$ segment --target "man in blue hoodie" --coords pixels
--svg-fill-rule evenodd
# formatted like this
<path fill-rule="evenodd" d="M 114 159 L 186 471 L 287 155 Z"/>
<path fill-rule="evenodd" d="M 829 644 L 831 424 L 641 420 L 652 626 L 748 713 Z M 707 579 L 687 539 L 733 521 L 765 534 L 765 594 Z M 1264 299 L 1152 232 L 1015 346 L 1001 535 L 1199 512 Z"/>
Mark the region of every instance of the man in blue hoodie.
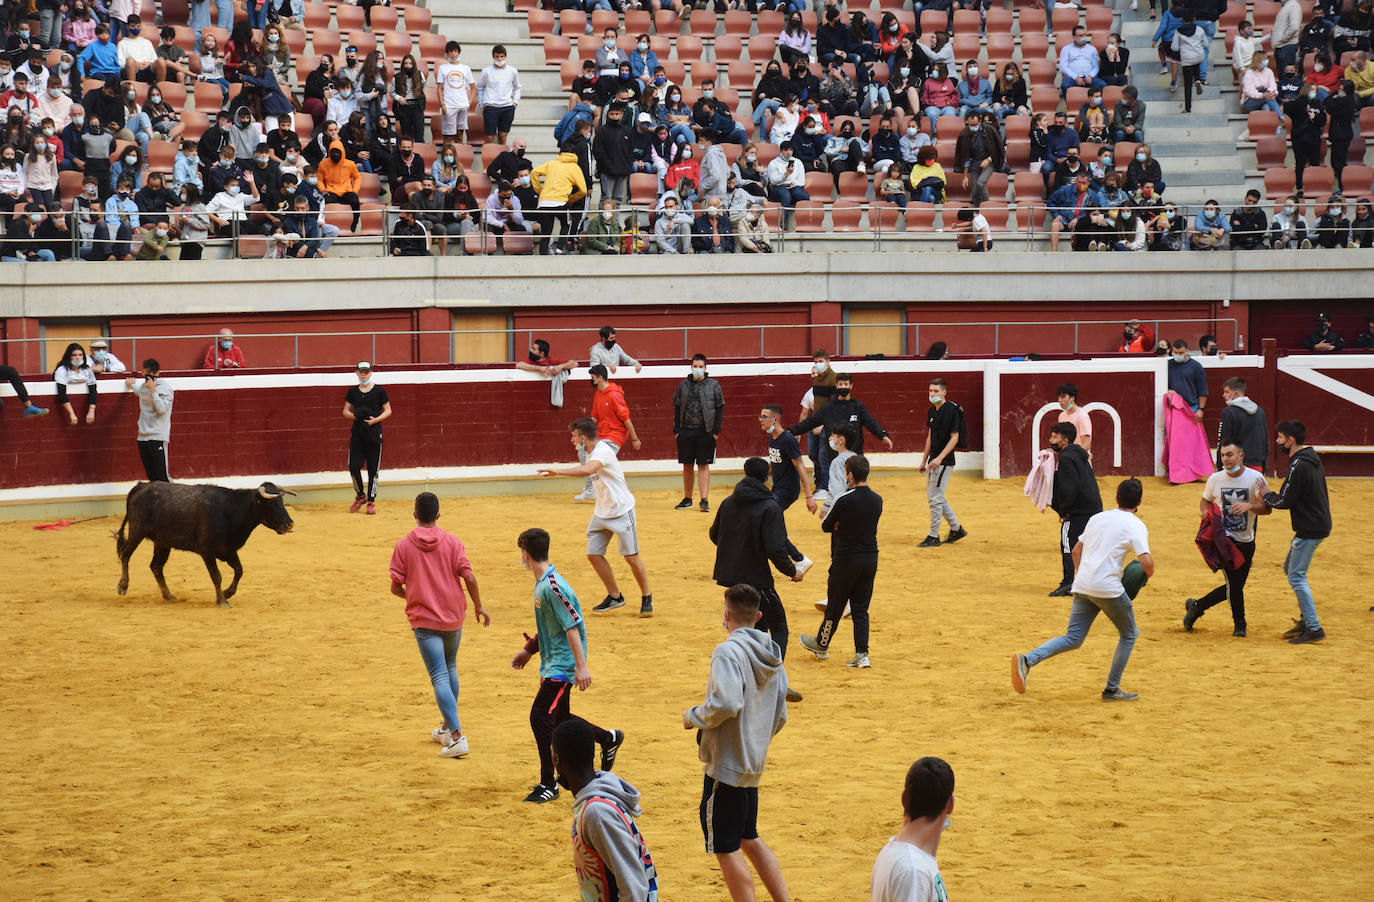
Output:
<path fill-rule="evenodd" d="M 705 702 L 683 712 L 683 729 L 698 729 L 699 758 L 704 764 L 703 792 L 699 812 L 707 851 L 716 855 L 733 902 L 754 900 L 751 863 L 774 901 L 789 898 L 778 860 L 757 832 L 758 790 L 771 738 L 786 724 L 786 677 L 779 645 L 755 626 L 760 617 L 760 592 L 749 585 L 739 584 L 726 589 L 722 623 L 729 636 L 713 650 Z"/>
<path fill-rule="evenodd" d="M 639 802 L 640 794 L 632 785 L 612 773 L 595 770 L 593 765 L 596 737 L 594 729 L 583 720 L 576 718 L 559 723 L 552 736 L 552 755 L 560 784 L 574 794 L 572 817 L 572 840 L 575 866 L 582 899 L 657 902 L 658 884 L 656 870 L 646 843 L 635 822 L 642 812 Z"/>

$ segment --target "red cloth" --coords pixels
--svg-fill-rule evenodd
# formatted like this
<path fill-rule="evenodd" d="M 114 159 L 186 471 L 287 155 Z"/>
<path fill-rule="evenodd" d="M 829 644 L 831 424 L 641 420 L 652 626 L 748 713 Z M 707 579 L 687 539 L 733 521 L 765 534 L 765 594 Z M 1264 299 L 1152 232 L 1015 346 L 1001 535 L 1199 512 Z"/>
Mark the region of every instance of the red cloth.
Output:
<path fill-rule="evenodd" d="M 215 341 L 207 351 L 203 363 L 203 369 L 243 368 L 246 364 L 243 352 L 236 344 L 227 351 L 220 350 L 218 341 Z"/>
<path fill-rule="evenodd" d="M 1164 396 L 1165 441 L 1162 462 L 1166 467 L 1168 481 L 1173 484 L 1184 484 L 1209 477 L 1214 471 L 1209 442 L 1201 423 L 1196 420 L 1191 409 L 1177 392 L 1169 391 Z"/>
<path fill-rule="evenodd" d="M 623 390 L 619 384 L 610 381 L 604 390 L 595 392 L 591 412 L 591 417 L 597 421 L 597 437 L 614 442 L 620 447 L 624 447 L 628 438 L 628 432 L 623 422 L 630 419 L 630 413 L 624 398 Z"/>
<path fill-rule="evenodd" d="M 391 580 L 406 587 L 406 614 L 411 627 L 447 631 L 461 629 L 465 620 L 467 604 L 462 578 L 472 576 L 473 570 L 461 541 L 438 526 L 418 526 L 396 544 L 390 564 Z"/>
<path fill-rule="evenodd" d="M 1225 531 L 1223 514 L 1219 505 L 1213 502 L 1208 513 L 1203 516 L 1195 541 L 1205 562 L 1212 571 L 1223 570 L 1235 570 L 1244 564 L 1244 556 Z"/>

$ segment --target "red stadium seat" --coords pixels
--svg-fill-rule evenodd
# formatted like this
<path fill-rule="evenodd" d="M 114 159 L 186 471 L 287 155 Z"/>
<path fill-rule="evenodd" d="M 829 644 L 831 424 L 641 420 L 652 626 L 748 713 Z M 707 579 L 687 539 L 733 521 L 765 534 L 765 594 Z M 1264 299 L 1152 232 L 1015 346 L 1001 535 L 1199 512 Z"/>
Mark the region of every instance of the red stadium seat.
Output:
<path fill-rule="evenodd" d="M 797 232 L 815 233 L 824 232 L 825 206 L 824 202 L 813 199 L 809 201 L 800 201 L 796 203 L 794 229 Z"/>
<path fill-rule="evenodd" d="M 977 9 L 962 9 L 954 12 L 953 19 L 953 28 L 956 35 L 965 34 L 978 35 L 982 26 L 981 15 Z"/>
<path fill-rule="evenodd" d="M 836 203 L 855 206 L 860 205 L 866 201 L 870 183 L 867 174 L 855 172 L 845 172 L 839 174 L 839 199 Z"/>
<path fill-rule="evenodd" d="M 615 28 L 619 31 L 619 14 L 613 10 L 599 9 L 592 11 L 591 22 L 593 32 L 599 36 L 603 34 L 607 28 Z"/>
<path fill-rule="evenodd" d="M 724 34 L 716 37 L 713 43 L 713 55 L 717 64 L 726 64 L 742 59 L 744 45 L 743 40 L 738 34 Z"/>
<path fill-rule="evenodd" d="M 658 180 L 657 175 L 653 173 L 632 173 L 629 178 L 630 202 L 633 206 L 651 208 L 655 205 L 658 196 L 657 192 Z"/>
<path fill-rule="evenodd" d="M 189 3 L 185 0 L 161 0 L 161 24 L 166 26 L 185 25 L 189 23 Z"/>
<path fill-rule="evenodd" d="M 1065 46 L 1067 42 L 1062 42 L 1058 39 L 1060 35 L 1070 35 L 1076 26 L 1080 24 L 1079 8 L 1075 7 L 1071 8 L 1056 6 L 1052 13 L 1052 30 L 1056 36 L 1056 49 Z"/>
<path fill-rule="evenodd" d="M 905 213 L 906 231 L 930 232 L 935 230 L 936 205 L 916 202 L 908 202 Z"/>
<path fill-rule="evenodd" d="M 654 17 L 655 30 L 656 34 L 675 36 L 681 33 L 682 23 L 675 11 L 670 8 L 655 10 Z"/>
<path fill-rule="evenodd" d="M 676 42 L 676 59 L 684 64 L 702 59 L 703 55 L 703 43 L 700 37 L 695 35 L 681 35 Z"/>
<path fill-rule="evenodd" d="M 712 37 L 716 32 L 718 22 L 716 12 L 710 9 L 691 11 L 689 18 L 689 29 L 691 34 L 703 38 Z"/>
<path fill-rule="evenodd" d="M 1374 168 L 1362 165 L 1347 165 L 1342 172 L 1342 194 L 1348 199 L 1368 196 L 1374 188 Z"/>
<path fill-rule="evenodd" d="M 399 18 L 396 9 L 387 6 L 373 5 L 369 14 L 371 30 L 375 32 L 389 32 L 394 31 L 398 28 Z"/>
<path fill-rule="evenodd" d="M 775 56 L 777 52 L 777 35 L 765 34 L 759 34 L 750 38 L 748 45 L 748 57 L 752 62 L 762 65 Z"/>
<path fill-rule="evenodd" d="M 648 34 L 652 28 L 652 14 L 646 10 L 626 10 L 625 12 L 625 31 L 631 35 Z"/>
<path fill-rule="evenodd" d="M 565 9 L 558 13 L 561 35 L 580 35 L 584 33 L 587 22 L 586 13 L 579 10 Z"/>
<path fill-rule="evenodd" d="M 1052 118 L 1059 105 L 1060 95 L 1057 87 L 1045 85 L 1032 86 L 1030 93 L 1031 108 L 1034 113 L 1043 113 Z"/>
<path fill-rule="evenodd" d="M 922 35 L 930 32 L 946 30 L 948 23 L 948 16 L 944 10 L 923 10 L 919 16 L 920 28 Z"/>
<path fill-rule="evenodd" d="M 503 236 L 503 244 L 504 252 L 509 255 L 532 255 L 534 245 L 533 236 L 528 233 L 509 231 Z"/>
<path fill-rule="evenodd" d="M 1018 174 L 1029 169 L 1030 143 L 1028 139 L 1011 139 L 1006 142 L 1005 149 L 1006 164 L 1014 173 Z"/>
<path fill-rule="evenodd" d="M 432 13 L 427 7 L 411 6 L 404 9 L 404 29 L 407 33 L 417 36 L 431 31 L 432 23 Z M 374 6 L 374 16 L 376 11 Z"/>
<path fill-rule="evenodd" d="M 990 57 L 996 57 L 1002 59 L 1009 59 L 1014 53 L 1014 37 L 1008 33 L 993 32 L 990 28 L 986 37 L 988 53 Z"/>
<path fill-rule="evenodd" d="M 1094 35 L 1094 43 L 1104 43 L 1106 35 L 1112 32 L 1115 14 L 1114 8 L 1107 6 L 1084 6 L 1085 23 L 1088 31 Z"/>
<path fill-rule="evenodd" d="M 343 40 L 337 31 L 326 29 L 321 30 L 312 32 L 311 37 L 312 52 L 317 55 L 330 55 L 336 57 L 336 66 L 338 63 Z"/>
<path fill-rule="evenodd" d="M 1309 199 L 1315 199 L 1318 204 L 1322 203 L 1334 190 L 1334 172 L 1328 167 L 1309 167 L 1304 170 L 1303 186 L 1304 196 Z"/>
<path fill-rule="evenodd" d="M 1273 168 L 1266 170 L 1263 177 L 1265 196 L 1271 200 L 1278 200 L 1295 193 L 1295 172 L 1290 169 Z"/>
<path fill-rule="evenodd" d="M 1287 165 L 1286 161 L 1289 147 L 1286 140 L 1274 137 L 1258 138 L 1256 145 L 1256 156 L 1258 168 L 1264 170 L 1275 167 L 1283 168 Z"/>
<path fill-rule="evenodd" d="M 556 18 L 553 12 L 532 8 L 526 11 L 530 37 L 540 37 L 544 35 L 553 33 Z"/>
<path fill-rule="evenodd" d="M 1011 35 L 1014 18 L 1013 11 L 1005 9 L 1000 6 L 995 6 L 987 10 L 985 24 L 986 34 L 990 37 L 994 35 Z"/>
<path fill-rule="evenodd" d="M 1023 29 L 1020 39 L 1022 61 L 1030 61 L 1036 59 L 1042 59 L 1048 56 L 1049 50 L 1049 39 L 1043 32 L 1035 30 L 1028 33 Z"/>
<path fill-rule="evenodd" d="M 365 25 L 364 16 L 364 11 L 362 7 L 345 4 L 341 4 L 335 7 L 335 13 L 338 31 L 342 32 L 349 31 L 362 31 Z"/>
<path fill-rule="evenodd" d="M 1260 110 L 1247 113 L 1247 132 L 1250 139 L 1257 141 L 1261 139 L 1274 137 L 1279 123 L 1279 114 L 1266 110 Z"/>
<path fill-rule="evenodd" d="M 1039 172 L 1033 171 L 1019 171 L 1014 174 L 1013 187 L 1016 205 L 1020 207 L 1043 201 L 1044 187 L 1043 178 Z"/>
<path fill-rule="evenodd" d="M 832 232 L 853 232 L 862 230 L 861 222 L 865 211 L 864 204 L 840 200 L 833 205 L 830 211 Z"/>
<path fill-rule="evenodd" d="M 306 2 L 303 23 L 308 31 L 312 32 L 329 28 L 331 20 L 332 12 L 329 6 L 323 3 L 311 2 Z"/>
<path fill-rule="evenodd" d="M 833 179 L 829 173 L 816 171 L 818 172 L 807 172 L 805 176 L 805 190 L 812 200 L 822 202 L 827 201 L 831 198 L 833 191 Z"/>
<path fill-rule="evenodd" d="M 571 53 L 571 42 L 566 36 L 556 35 L 545 35 L 543 39 L 545 62 L 550 65 L 560 64 L 569 60 Z"/>
<path fill-rule="evenodd" d="M 891 232 L 896 231 L 901 209 L 896 203 L 881 201 L 870 204 L 867 209 L 868 215 L 868 223 L 870 231 L 879 232 Z"/>
<path fill-rule="evenodd" d="M 728 65 L 727 76 L 730 87 L 740 92 L 752 92 L 757 76 L 752 62 L 747 60 L 733 60 Z"/>
<path fill-rule="evenodd" d="M 496 249 L 495 236 L 483 231 L 472 231 L 463 236 L 463 248 L 466 254 L 477 256 L 494 253 Z"/>

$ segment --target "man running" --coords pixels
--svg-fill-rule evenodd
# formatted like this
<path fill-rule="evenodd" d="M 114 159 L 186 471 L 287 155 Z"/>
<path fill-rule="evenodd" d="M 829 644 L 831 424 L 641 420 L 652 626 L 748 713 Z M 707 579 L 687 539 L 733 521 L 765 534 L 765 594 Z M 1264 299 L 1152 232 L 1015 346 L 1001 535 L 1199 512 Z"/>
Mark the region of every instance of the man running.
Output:
<path fill-rule="evenodd" d="M 828 603 L 817 637 L 802 634 L 800 644 L 823 660 L 828 658 L 828 646 L 846 609 L 852 612 L 855 653 L 845 666 L 864 669 L 869 667 L 869 623 L 868 610 L 872 595 L 878 559 L 877 529 L 883 506 L 882 498 L 868 488 L 869 460 L 863 456 L 851 455 L 846 463 L 846 483 L 849 489 L 836 499 L 822 523 L 822 529 L 831 534 L 831 561 L 827 590 Z"/>
<path fill-rule="evenodd" d="M 1097 614 L 1103 611 L 1118 629 L 1119 640 L 1101 697 L 1103 701 L 1134 700 L 1139 694 L 1122 691 L 1120 681 L 1137 636 L 1131 597 L 1123 584 L 1122 576 L 1126 554 L 1134 552 L 1147 578 L 1153 575 L 1154 563 L 1148 547 L 1148 530 L 1135 514 L 1143 497 L 1143 488 L 1139 480 L 1132 478 L 1121 481 L 1116 490 L 1117 508 L 1092 517 L 1072 553 L 1077 572 L 1072 588 L 1073 600 L 1066 634 L 1050 640 L 1026 655 L 1012 655 L 1012 684 L 1017 693 L 1024 693 L 1029 668 L 1050 657 L 1081 647 Z"/>
<path fill-rule="evenodd" d="M 549 561 L 550 536 L 544 529 L 530 528 L 521 533 L 517 540 L 522 565 L 535 576 L 534 604 L 537 636 L 529 637 L 511 661 L 513 669 L 522 670 L 535 652 L 540 655 L 540 687 L 532 704 L 530 722 L 540 760 L 540 781 L 523 801 L 539 804 L 558 799 L 559 791 L 555 778 L 552 751 L 552 736 L 557 725 L 570 719 L 570 690 L 573 685 L 583 692 L 591 685 L 592 679 L 587 663 L 585 623 L 578 600 L 571 587 Z M 602 729 L 589 724 L 595 741 L 602 748 L 600 770 L 611 771 L 625 736 L 623 731 Z"/>
<path fill-rule="evenodd" d="M 594 770 L 595 729 L 578 717 L 559 723 L 553 732 L 552 752 L 559 783 L 575 794 L 572 815 L 572 846 L 582 899 L 656 902 L 658 886 L 656 870 L 646 843 L 635 822 L 642 813 L 639 792 L 629 783 L 615 774 Z"/>
<path fill-rule="evenodd" d="M 789 633 L 785 610 L 775 588 L 769 563 L 795 582 L 800 582 L 804 574 L 789 557 L 786 529 L 782 512 L 765 482 L 769 473 L 769 464 L 761 458 L 750 458 L 745 462 L 744 477 L 720 506 L 709 532 L 710 539 L 717 547 L 713 576 L 719 586 L 729 587 L 741 584 L 752 586 L 760 595 L 760 627 L 768 632 L 781 650 L 780 657 L 785 657 Z M 802 695 L 788 688 L 787 701 L 801 701 Z"/>
<path fill-rule="evenodd" d="M 1050 447 L 1059 456 L 1053 482 L 1051 506 L 1060 517 L 1062 579 L 1060 585 L 1049 593 L 1050 598 L 1071 595 L 1074 574 L 1073 549 L 1081 536 L 1090 518 L 1103 511 L 1100 493 L 1087 449 L 1076 441 L 1077 431 L 1072 421 L 1061 421 L 1051 426 Z"/>
<path fill-rule="evenodd" d="M 602 440 L 610 443 L 617 455 L 628 439 L 635 450 L 639 450 L 642 444 L 633 425 L 621 386 L 609 381 L 609 375 L 605 365 L 597 364 L 590 367 L 589 374 L 594 393 L 590 416 L 595 421 Z M 596 496 L 589 476 L 582 492 L 573 500 L 588 501 L 595 500 Z M 579 462 L 586 463 L 585 451 L 579 454 Z"/>
<path fill-rule="evenodd" d="M 818 510 L 810 477 L 803 462 L 803 457 L 797 438 L 782 426 L 782 408 L 774 403 L 763 407 L 758 417 L 762 430 L 769 436 L 768 447 L 768 460 L 770 465 L 773 498 L 784 513 L 800 494 L 804 493 L 806 506 L 811 514 Z M 798 550 L 789 540 L 787 546 L 789 556 L 797 565 L 797 569 L 803 573 L 812 566 L 813 561 Z"/>
<path fill-rule="evenodd" d="M 1307 571 L 1317 548 L 1331 532 L 1332 523 L 1323 465 L 1316 451 L 1305 444 L 1306 428 L 1301 421 L 1287 420 L 1278 424 L 1276 444 L 1290 459 L 1289 471 L 1279 492 L 1266 494 L 1262 505 L 1272 509 L 1289 510 L 1294 535 L 1284 566 L 1285 573 L 1298 601 L 1300 617 L 1284 635 L 1293 645 L 1323 640 L 1326 635 L 1317 617 L 1314 598 L 1307 580 Z"/>
<path fill-rule="evenodd" d="M 907 772 L 901 799 L 903 811 L 903 826 L 899 833 L 890 839 L 875 860 L 871 881 L 871 902 L 948 902 L 948 895 L 938 868 L 936 857 L 941 838 L 954 807 L 954 775 L 948 763 L 937 757 L 924 757 L 916 761 Z"/>
<path fill-rule="evenodd" d="M 1246 637 L 1247 627 L 1244 602 L 1244 590 L 1255 551 L 1258 515 L 1271 513 L 1262 501 L 1269 490 L 1265 476 L 1246 466 L 1244 450 L 1236 439 L 1227 439 L 1222 442 L 1219 452 L 1223 469 L 1211 475 L 1205 485 L 1199 505 L 1202 516 L 1206 517 L 1214 504 L 1219 505 L 1226 534 L 1241 552 L 1244 560 L 1242 565 L 1233 570 L 1223 570 L 1224 583 L 1200 599 L 1188 598 L 1185 602 L 1184 630 L 1192 632 L 1195 622 L 1210 608 L 1224 600 L 1229 600 L 1233 621 L 1233 636 Z"/>
<path fill-rule="evenodd" d="M 947 399 L 948 386 L 945 380 L 937 377 L 928 383 L 928 396 L 931 405 L 927 415 L 927 435 L 922 460 L 917 470 L 927 472 L 927 494 L 930 510 L 930 533 L 917 547 L 936 547 L 940 545 L 939 530 L 942 518 L 949 523 L 949 531 L 944 541 L 948 544 L 956 542 L 968 534 L 958 522 L 957 515 L 945 496 L 955 464 L 955 449 L 965 434 L 964 414 L 960 405 Z"/>
<path fill-rule="evenodd" d="M 759 787 L 771 738 L 785 725 L 787 676 L 782 661 L 782 648 L 764 632 L 754 627 L 760 618 L 760 594 L 754 587 L 741 584 L 726 589 L 722 622 L 729 636 L 713 650 L 705 702 L 683 712 L 683 728 L 698 730 L 699 759 L 704 763 L 703 793 L 698 811 L 708 853 L 715 853 L 733 902 L 754 902 L 751 863 L 774 901 L 787 902 L 788 892 L 777 858 L 758 833 Z"/>
<path fill-rule="evenodd" d="M 540 476 L 587 476 L 592 482 L 596 505 L 587 527 L 587 558 L 607 589 L 606 598 L 592 610 L 601 614 L 626 604 L 611 566 L 605 556 L 611 537 L 616 536 L 619 549 L 641 590 L 640 617 L 653 617 L 653 602 L 645 567 L 639 554 L 635 516 L 635 498 L 628 488 L 621 465 L 616 455 L 617 444 L 598 437 L 598 424 L 590 418 L 580 418 L 569 425 L 573 445 L 584 463 L 572 468 L 537 470 Z"/>

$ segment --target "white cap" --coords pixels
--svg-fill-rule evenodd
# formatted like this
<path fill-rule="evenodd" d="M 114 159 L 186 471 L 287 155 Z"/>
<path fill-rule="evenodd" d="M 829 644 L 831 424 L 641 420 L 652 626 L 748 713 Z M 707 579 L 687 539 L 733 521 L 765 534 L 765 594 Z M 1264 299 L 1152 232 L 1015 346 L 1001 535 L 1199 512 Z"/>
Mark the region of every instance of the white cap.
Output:
<path fill-rule="evenodd" d="M 96 339 L 89 344 L 92 349 L 97 348 L 107 348 L 107 342 L 102 339 Z"/>
<path fill-rule="evenodd" d="M 640 113 L 637 118 L 637 122 L 642 123 L 647 123 L 651 124 L 653 121 L 652 117 L 646 113 Z"/>
<path fill-rule="evenodd" d="M 373 368 L 370 362 L 365 360 L 361 360 L 363 361 L 359 361 L 355 369 L 358 370 L 365 370 L 369 371 Z"/>

